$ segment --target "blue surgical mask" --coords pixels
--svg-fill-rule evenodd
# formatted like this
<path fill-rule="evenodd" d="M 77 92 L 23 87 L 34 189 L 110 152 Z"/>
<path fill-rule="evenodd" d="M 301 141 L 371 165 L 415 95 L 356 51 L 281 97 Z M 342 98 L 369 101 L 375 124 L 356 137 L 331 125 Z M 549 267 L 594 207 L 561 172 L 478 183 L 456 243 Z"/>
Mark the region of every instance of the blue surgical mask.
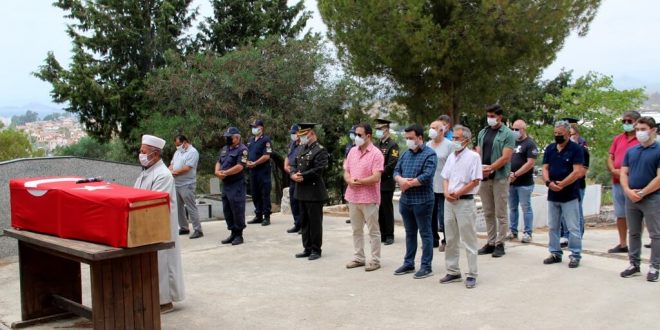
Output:
<path fill-rule="evenodd" d="M 512 132 L 516 140 L 520 139 L 521 134 L 520 131 L 514 131 Z"/>
<path fill-rule="evenodd" d="M 454 151 L 460 151 L 464 148 L 461 141 L 453 141 Z"/>
<path fill-rule="evenodd" d="M 623 130 L 626 132 L 632 132 L 634 129 L 634 124 L 629 124 L 628 123 L 621 125 L 623 126 Z"/>

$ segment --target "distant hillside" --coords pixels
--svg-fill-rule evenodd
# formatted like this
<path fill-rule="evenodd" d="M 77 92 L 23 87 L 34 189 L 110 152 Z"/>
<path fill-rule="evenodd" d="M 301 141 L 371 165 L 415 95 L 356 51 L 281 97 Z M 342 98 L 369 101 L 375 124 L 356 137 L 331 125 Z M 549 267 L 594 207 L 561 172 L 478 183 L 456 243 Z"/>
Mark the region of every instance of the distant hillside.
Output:
<path fill-rule="evenodd" d="M 42 118 L 47 115 L 57 112 L 65 112 L 62 108 L 46 105 L 39 103 L 30 103 L 23 106 L 16 107 L 14 106 L 0 106 L 0 117 L 9 118 L 15 115 L 21 115 L 25 114 L 29 110 L 38 113 L 40 118 Z"/>

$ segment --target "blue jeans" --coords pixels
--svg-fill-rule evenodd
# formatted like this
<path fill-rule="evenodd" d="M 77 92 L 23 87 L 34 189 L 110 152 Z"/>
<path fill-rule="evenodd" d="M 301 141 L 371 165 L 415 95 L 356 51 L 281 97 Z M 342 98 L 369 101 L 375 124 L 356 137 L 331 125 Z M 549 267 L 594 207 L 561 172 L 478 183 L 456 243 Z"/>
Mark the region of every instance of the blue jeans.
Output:
<path fill-rule="evenodd" d="M 581 257 L 581 239 L 579 213 L 579 200 L 575 199 L 565 203 L 548 201 L 548 214 L 549 236 L 549 251 L 551 254 L 562 255 L 563 253 L 560 247 L 560 226 L 563 218 L 569 231 L 568 242 L 568 247 L 571 252 L 571 256 L 579 260 Z"/>
<path fill-rule="evenodd" d="M 511 233 L 518 234 L 519 204 L 523 211 L 524 229 L 524 233 L 531 235 L 533 230 L 533 213 L 531 205 L 531 196 L 534 189 L 534 185 L 524 186 L 515 186 L 511 185 L 509 188 L 509 220 Z"/>
<path fill-rule="evenodd" d="M 579 189 L 579 220 L 580 232 L 581 238 L 584 234 L 585 226 L 585 222 L 583 212 L 583 203 L 585 191 L 585 189 Z M 569 238 L 569 232 L 565 224 L 565 221 L 562 217 L 561 228 L 561 237 L 565 238 Z"/>
<path fill-rule="evenodd" d="M 422 253 L 420 269 L 425 269 L 432 270 L 433 248 L 433 239 L 431 223 L 434 200 L 430 200 L 421 204 L 408 204 L 400 202 L 400 212 L 402 216 L 406 234 L 406 252 L 404 258 L 404 265 L 414 267 L 414 261 L 417 249 L 417 232 L 419 231 L 422 243 Z"/>

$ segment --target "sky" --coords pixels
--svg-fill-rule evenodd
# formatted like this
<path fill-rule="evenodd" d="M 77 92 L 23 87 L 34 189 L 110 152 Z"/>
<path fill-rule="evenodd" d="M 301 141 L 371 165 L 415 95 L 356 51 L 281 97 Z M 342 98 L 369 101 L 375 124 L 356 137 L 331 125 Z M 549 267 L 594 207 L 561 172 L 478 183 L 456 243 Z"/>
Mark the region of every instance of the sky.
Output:
<path fill-rule="evenodd" d="M 574 70 L 574 77 L 593 71 L 613 76 L 616 87 L 622 89 L 645 87 L 648 92 L 660 91 L 660 20 L 656 18 L 660 10 L 660 0 L 604 0 L 587 36 L 579 37 L 574 34 L 567 38 L 563 48 L 557 55 L 556 61 L 543 72 L 543 79 L 553 79 L 562 68 Z M 43 62 L 48 52 L 52 51 L 63 66 L 67 67 L 70 60 L 71 42 L 66 33 L 66 21 L 61 10 L 52 6 L 50 0 L 31 0 L 27 1 L 3 1 L 3 9 L 0 13 L 0 42 L 3 46 L 0 52 L 0 117 L 6 107 L 24 107 L 29 104 L 39 104 L 60 108 L 62 107 L 51 102 L 49 84 L 41 81 L 32 75 Z M 320 17 L 315 0 L 305 0 L 306 7 L 314 12 L 307 28 L 324 34 L 327 30 Z M 201 17 L 209 15 L 213 12 L 207 0 L 195 0 L 193 6 L 200 6 Z"/>

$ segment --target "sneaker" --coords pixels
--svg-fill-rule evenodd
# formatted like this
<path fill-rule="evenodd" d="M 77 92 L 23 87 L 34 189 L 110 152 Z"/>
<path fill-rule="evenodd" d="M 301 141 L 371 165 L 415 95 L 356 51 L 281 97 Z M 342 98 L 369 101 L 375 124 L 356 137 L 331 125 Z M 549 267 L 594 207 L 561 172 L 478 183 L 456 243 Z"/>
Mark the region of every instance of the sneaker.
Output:
<path fill-rule="evenodd" d="M 530 234 L 525 233 L 522 238 L 521 241 L 521 243 L 530 243 L 532 240 L 532 235 Z"/>
<path fill-rule="evenodd" d="M 461 280 L 461 275 L 457 275 L 447 274 L 438 282 L 441 284 L 446 284 L 454 282 L 457 282 Z"/>
<path fill-rule="evenodd" d="M 504 245 L 505 244 L 501 243 L 497 245 L 496 245 L 492 254 L 492 257 L 497 258 L 501 257 L 504 255 L 505 255 Z"/>
<path fill-rule="evenodd" d="M 482 255 L 494 253 L 495 247 L 494 245 L 485 244 L 482 248 L 478 250 L 478 255 Z"/>
<path fill-rule="evenodd" d="M 402 275 L 414 272 L 415 270 L 414 266 L 411 266 L 403 265 L 396 270 L 395 269 L 394 275 Z"/>
<path fill-rule="evenodd" d="M 472 277 L 467 277 L 465 281 L 465 284 L 466 288 L 470 289 L 475 287 L 476 285 L 476 278 Z"/>
<path fill-rule="evenodd" d="M 580 261 L 581 260 L 576 258 L 570 257 L 570 260 L 568 266 L 570 268 L 577 268 L 579 265 Z"/>
<path fill-rule="evenodd" d="M 189 239 L 195 239 L 203 237 L 204 235 L 202 231 L 194 231 L 194 233 L 189 236 Z"/>
<path fill-rule="evenodd" d="M 629 267 L 622 272 L 621 271 L 620 276 L 624 278 L 628 278 L 633 276 L 637 276 L 641 275 L 640 267 L 636 265 L 632 265 L 632 263 Z"/>
<path fill-rule="evenodd" d="M 380 264 L 378 263 L 371 262 L 365 267 L 365 271 L 367 272 L 374 271 L 381 268 Z"/>
<path fill-rule="evenodd" d="M 629 250 L 627 246 L 623 247 L 619 244 L 613 248 L 608 250 L 608 253 L 628 253 L 629 251 Z"/>
<path fill-rule="evenodd" d="M 428 269 L 420 269 L 419 271 L 415 273 L 413 277 L 416 279 L 421 279 L 432 276 L 433 274 L 432 270 Z"/>
<path fill-rule="evenodd" d="M 173 311 L 174 310 L 173 303 L 169 302 L 171 303 L 161 304 L 160 307 L 160 312 L 161 314 L 165 314 Z"/>
<path fill-rule="evenodd" d="M 657 282 L 659 277 L 659 270 L 653 266 L 651 266 L 650 268 L 649 266 L 649 271 L 647 275 L 647 281 L 652 282 Z"/>
<path fill-rule="evenodd" d="M 365 262 L 355 261 L 357 260 L 353 260 L 346 264 L 346 268 L 349 269 L 355 268 L 363 266 L 365 266 Z"/>
<path fill-rule="evenodd" d="M 543 262 L 545 264 L 549 264 L 560 263 L 562 260 L 562 256 L 557 254 L 551 254 L 548 258 L 544 259 Z"/>
<path fill-rule="evenodd" d="M 568 247 L 568 238 L 564 237 L 561 237 L 560 240 L 560 248 L 564 248 Z"/>
<path fill-rule="evenodd" d="M 518 234 L 516 233 L 510 232 L 506 235 L 505 239 L 510 241 L 512 240 L 516 240 L 518 238 Z"/>
<path fill-rule="evenodd" d="M 442 243 L 438 248 L 438 251 L 441 252 L 445 252 L 446 248 L 446 243 Z"/>

